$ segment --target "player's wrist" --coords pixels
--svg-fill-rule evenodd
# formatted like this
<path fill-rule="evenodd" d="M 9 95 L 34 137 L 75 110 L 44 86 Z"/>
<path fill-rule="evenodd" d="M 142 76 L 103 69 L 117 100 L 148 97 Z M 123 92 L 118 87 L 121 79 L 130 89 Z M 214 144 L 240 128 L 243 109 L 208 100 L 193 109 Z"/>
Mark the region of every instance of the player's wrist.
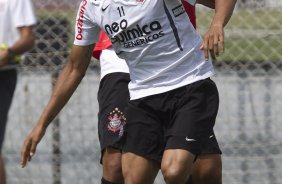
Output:
<path fill-rule="evenodd" d="M 14 50 L 7 46 L 9 45 L 6 44 L 0 44 L 0 51 L 4 52 L 2 58 L 5 62 L 5 64 L 15 64 L 19 63 L 20 59 L 20 55 L 19 55 L 13 51 Z"/>
<path fill-rule="evenodd" d="M 14 64 L 19 62 L 20 60 L 20 56 L 14 52 L 11 48 L 7 48 L 8 58 L 8 64 Z"/>
<path fill-rule="evenodd" d="M 45 131 L 48 127 L 49 123 L 48 123 L 44 121 L 40 121 L 37 123 L 37 127 L 40 129 Z"/>
<path fill-rule="evenodd" d="M 224 24 L 225 21 L 221 18 L 217 16 L 215 16 L 211 24 L 211 26 L 218 27 L 224 27 L 225 23 Z"/>

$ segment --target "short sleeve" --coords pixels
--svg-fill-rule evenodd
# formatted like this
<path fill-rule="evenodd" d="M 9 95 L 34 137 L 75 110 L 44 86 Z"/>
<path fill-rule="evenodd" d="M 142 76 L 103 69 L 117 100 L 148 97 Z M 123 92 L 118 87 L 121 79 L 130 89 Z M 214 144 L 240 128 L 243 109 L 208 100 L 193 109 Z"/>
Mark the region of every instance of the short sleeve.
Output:
<path fill-rule="evenodd" d="M 15 27 L 31 26 L 36 24 L 36 19 L 34 11 L 34 8 L 32 3 L 31 0 L 13 0 L 11 4 L 11 10 L 13 13 L 12 19 Z"/>
<path fill-rule="evenodd" d="M 183 0 L 194 6 L 195 5 L 197 0 Z"/>
<path fill-rule="evenodd" d="M 98 42 L 100 33 L 100 28 L 97 23 L 93 20 L 95 17 L 95 15 L 89 13 L 91 13 L 90 11 L 92 10 L 90 6 L 90 1 L 83 0 L 80 5 L 77 14 L 75 28 L 75 32 L 74 45 L 84 46 L 93 44 L 94 43 Z"/>

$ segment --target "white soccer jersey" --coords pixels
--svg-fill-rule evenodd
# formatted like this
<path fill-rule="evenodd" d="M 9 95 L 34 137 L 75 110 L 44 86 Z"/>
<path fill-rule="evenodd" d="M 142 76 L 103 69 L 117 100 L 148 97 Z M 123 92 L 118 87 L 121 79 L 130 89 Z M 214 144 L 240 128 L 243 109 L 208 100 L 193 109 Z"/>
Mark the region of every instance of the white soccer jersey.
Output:
<path fill-rule="evenodd" d="M 102 50 L 100 57 L 100 61 L 101 75 L 100 79 L 101 79 L 106 75 L 112 73 L 120 72 L 123 73 L 129 73 L 129 70 L 125 60 L 122 59 L 118 57 L 112 47 Z"/>
<path fill-rule="evenodd" d="M 9 46 L 13 45 L 20 37 L 17 29 L 18 27 L 29 26 L 36 24 L 36 19 L 34 13 L 33 6 L 31 0 L 0 0 L 0 44 L 6 44 Z"/>
<path fill-rule="evenodd" d="M 205 61 L 204 54 L 200 47 L 202 41 L 201 36 L 197 33 L 192 25 L 188 20 L 188 16 L 179 0 L 87 0 L 83 0 L 79 9 L 76 26 L 75 45 L 87 45 L 92 44 L 98 41 L 100 28 L 107 33 L 113 44 L 115 51 L 120 58 L 125 59 L 129 67 L 131 81 L 129 85 L 130 96 L 132 100 L 155 94 L 166 92 L 209 77 L 214 74 L 214 70 L 211 61 Z"/>

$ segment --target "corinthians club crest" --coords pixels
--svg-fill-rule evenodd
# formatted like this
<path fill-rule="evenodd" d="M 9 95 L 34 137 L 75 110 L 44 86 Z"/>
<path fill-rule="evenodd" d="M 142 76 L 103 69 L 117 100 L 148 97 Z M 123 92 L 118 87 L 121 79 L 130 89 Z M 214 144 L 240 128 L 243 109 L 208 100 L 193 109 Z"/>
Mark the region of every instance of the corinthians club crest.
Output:
<path fill-rule="evenodd" d="M 126 118 L 124 116 L 123 112 L 122 112 L 117 108 L 116 108 L 109 114 L 108 118 L 110 121 L 108 123 L 108 130 L 114 132 L 120 131 L 119 134 L 119 136 L 122 136 L 124 132 L 124 126 L 126 123 Z"/>

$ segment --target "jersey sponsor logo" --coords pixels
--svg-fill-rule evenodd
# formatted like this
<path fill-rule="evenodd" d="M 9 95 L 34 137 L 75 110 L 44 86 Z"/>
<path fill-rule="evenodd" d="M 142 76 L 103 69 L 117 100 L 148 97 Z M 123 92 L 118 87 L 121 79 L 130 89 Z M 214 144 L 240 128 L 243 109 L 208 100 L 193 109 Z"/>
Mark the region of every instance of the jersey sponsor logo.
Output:
<path fill-rule="evenodd" d="M 124 45 L 125 48 L 129 48 L 141 45 L 146 44 L 160 38 L 161 37 L 165 35 L 163 31 L 161 31 L 157 33 L 152 35 L 146 36 L 145 37 L 136 39 L 136 40 L 125 42 Z"/>
<path fill-rule="evenodd" d="M 105 30 L 108 35 L 114 35 L 115 33 L 115 36 L 111 37 L 111 40 L 113 44 L 117 42 L 124 45 L 125 48 L 134 47 L 136 46 L 145 44 L 157 39 L 165 35 L 163 31 L 162 32 L 162 27 L 159 21 L 153 21 L 149 23 L 144 25 L 140 25 L 138 24 L 135 26 L 129 29 L 127 20 L 123 19 L 119 23 L 115 22 L 110 25 L 108 24 L 105 25 Z"/>
<path fill-rule="evenodd" d="M 185 10 L 183 6 L 184 5 L 180 5 L 172 9 L 172 11 L 175 17 L 177 17 L 186 12 L 185 11 Z"/>
<path fill-rule="evenodd" d="M 77 40 L 82 40 L 83 38 L 82 32 L 83 30 L 84 16 L 85 12 L 85 8 L 87 4 L 87 0 L 83 0 L 81 5 L 80 7 L 79 14 L 77 22 L 77 31 L 78 29 L 76 37 Z"/>
<path fill-rule="evenodd" d="M 111 112 L 110 113 L 108 117 L 109 122 L 108 123 L 108 130 L 115 133 L 115 132 L 119 131 L 119 137 L 121 137 L 123 135 L 124 131 L 124 127 L 126 123 L 126 118 L 124 116 L 123 112 L 122 112 L 117 108 L 116 108 Z"/>

